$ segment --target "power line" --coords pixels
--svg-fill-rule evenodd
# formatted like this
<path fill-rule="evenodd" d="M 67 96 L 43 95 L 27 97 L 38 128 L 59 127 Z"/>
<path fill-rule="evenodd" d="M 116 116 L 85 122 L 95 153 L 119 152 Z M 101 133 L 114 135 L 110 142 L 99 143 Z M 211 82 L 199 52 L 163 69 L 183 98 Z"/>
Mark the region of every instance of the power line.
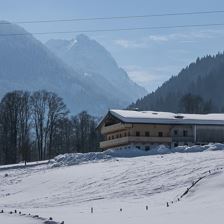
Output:
<path fill-rule="evenodd" d="M 157 17 L 176 16 L 192 15 L 211 14 L 217 14 L 224 13 L 224 10 L 214 10 L 212 11 L 203 11 L 185 12 L 169 13 L 155 14 L 137 15 L 121 16 L 103 17 L 96 17 L 82 18 L 64 19 L 60 19 L 44 20 L 40 20 L 14 21 L 13 23 L 21 24 L 46 23 L 68 22 L 83 21 L 105 20 L 112 20 L 127 19 L 142 18 Z M 6 22 L 2 21 L 4 22 L 0 22 L 1 25 L 8 24 L 10 24 L 10 22 Z"/>
<path fill-rule="evenodd" d="M 188 28 L 205 27 L 224 26 L 224 23 L 212 23 L 210 24 L 194 24 L 182 25 L 164 26 L 159 26 L 143 27 L 125 28 L 106 29 L 102 29 L 84 30 L 80 30 L 62 31 L 55 31 L 45 32 L 21 33 L 12 33 L 0 34 L 0 37 L 12 36 L 16 36 L 35 35 L 40 35 L 57 34 L 61 34 L 80 33 L 86 33 L 105 32 L 109 32 L 128 31 L 147 30 L 154 30 L 167 29 L 184 28 Z"/>

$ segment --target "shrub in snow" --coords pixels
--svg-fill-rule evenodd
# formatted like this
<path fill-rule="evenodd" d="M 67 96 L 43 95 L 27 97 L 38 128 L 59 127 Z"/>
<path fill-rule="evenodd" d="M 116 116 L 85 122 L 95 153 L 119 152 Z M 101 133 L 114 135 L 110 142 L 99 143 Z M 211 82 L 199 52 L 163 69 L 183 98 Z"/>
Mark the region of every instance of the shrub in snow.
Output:
<path fill-rule="evenodd" d="M 59 224 L 59 223 L 51 220 L 48 220 L 44 221 L 44 224 Z"/>

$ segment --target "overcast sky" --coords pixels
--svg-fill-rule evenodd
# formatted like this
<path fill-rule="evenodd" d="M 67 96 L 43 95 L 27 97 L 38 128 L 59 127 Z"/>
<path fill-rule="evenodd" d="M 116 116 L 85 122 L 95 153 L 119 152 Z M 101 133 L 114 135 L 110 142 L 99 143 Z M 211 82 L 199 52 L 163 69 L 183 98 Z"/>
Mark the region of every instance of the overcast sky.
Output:
<path fill-rule="evenodd" d="M 152 30 L 130 31 L 89 33 L 87 35 L 95 39 L 108 49 L 121 67 L 125 68 L 131 78 L 138 83 L 142 85 L 149 91 L 154 90 L 173 75 L 177 75 L 179 71 L 197 58 L 209 54 L 215 54 L 224 50 L 224 26 L 218 26 L 216 27 L 166 29 Z M 0 16 L 2 20 L 15 21 L 61 19 L 120 16 L 171 13 L 218 10 L 224 10 L 224 0 L 126 0 L 18 0 L 0 0 Z M 61 31 L 99 29 L 105 29 L 162 26 L 193 24 L 220 23 L 224 23 L 224 12 L 217 14 L 206 14 L 186 16 L 157 17 L 116 20 L 107 20 L 51 23 L 29 24 L 20 24 L 30 32 Z M 44 42 L 51 38 L 68 39 L 75 38 L 76 34 L 52 34 L 48 35 L 36 35 L 37 38 Z"/>

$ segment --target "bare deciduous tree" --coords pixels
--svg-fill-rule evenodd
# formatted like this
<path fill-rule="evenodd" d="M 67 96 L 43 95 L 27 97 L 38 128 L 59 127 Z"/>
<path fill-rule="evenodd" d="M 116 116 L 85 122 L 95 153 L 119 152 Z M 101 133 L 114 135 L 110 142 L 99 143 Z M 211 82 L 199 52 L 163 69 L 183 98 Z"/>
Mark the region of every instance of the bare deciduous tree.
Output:
<path fill-rule="evenodd" d="M 4 164 L 15 163 L 21 161 L 26 161 L 49 159 L 61 153 L 74 152 L 86 152 L 98 150 L 99 136 L 95 129 L 96 127 L 96 119 L 84 111 L 70 119 L 68 110 L 62 99 L 54 93 L 41 90 L 43 91 L 37 91 L 32 94 L 22 91 L 14 91 L 6 94 L 1 101 L 0 106 L 0 164 Z"/>
<path fill-rule="evenodd" d="M 44 159 L 51 158 L 52 152 L 52 142 L 53 136 L 58 119 L 59 120 L 67 116 L 68 112 L 66 106 L 63 102 L 62 98 L 58 97 L 55 93 L 43 91 L 38 91 L 33 93 L 31 97 L 32 113 L 34 124 L 37 144 L 39 155 L 39 159 Z"/>

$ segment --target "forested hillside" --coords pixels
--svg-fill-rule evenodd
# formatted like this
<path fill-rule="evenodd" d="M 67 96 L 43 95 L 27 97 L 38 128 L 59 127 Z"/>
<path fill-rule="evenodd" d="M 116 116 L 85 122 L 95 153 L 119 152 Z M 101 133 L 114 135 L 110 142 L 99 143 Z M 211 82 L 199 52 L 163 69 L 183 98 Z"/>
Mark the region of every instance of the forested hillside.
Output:
<path fill-rule="evenodd" d="M 220 53 L 214 56 L 207 56 L 196 60 L 196 62 L 192 63 L 184 69 L 176 76 L 174 76 L 167 81 L 160 87 L 156 91 L 151 93 L 129 106 L 129 108 L 138 108 L 141 110 L 155 110 L 177 112 L 197 113 L 218 112 L 223 112 L 224 108 L 224 102 L 223 98 L 224 90 L 224 53 Z M 197 108 L 193 110 L 187 109 L 189 103 L 196 103 Z"/>

